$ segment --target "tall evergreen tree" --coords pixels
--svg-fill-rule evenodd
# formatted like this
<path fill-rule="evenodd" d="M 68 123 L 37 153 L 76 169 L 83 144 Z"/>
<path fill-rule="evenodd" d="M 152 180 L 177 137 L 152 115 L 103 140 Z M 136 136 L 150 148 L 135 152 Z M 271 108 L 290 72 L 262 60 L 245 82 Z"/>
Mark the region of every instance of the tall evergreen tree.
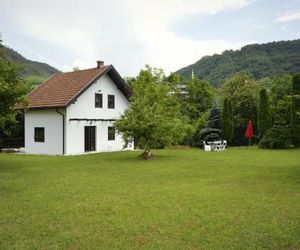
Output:
<path fill-rule="evenodd" d="M 272 123 L 269 108 L 269 100 L 267 92 L 264 88 L 260 92 L 259 96 L 258 113 L 258 129 L 261 139 L 266 132 L 272 125 Z"/>
<path fill-rule="evenodd" d="M 292 85 L 292 110 L 291 115 L 292 113 L 291 122 L 291 128 L 292 142 L 295 147 L 299 147 L 300 145 L 300 73 L 297 74 L 293 76 Z"/>
<path fill-rule="evenodd" d="M 229 99 L 225 97 L 224 102 L 223 108 L 222 123 L 222 130 L 223 138 L 226 139 L 229 144 L 232 142 L 234 135 L 234 129 L 233 118 L 232 105 Z"/>
<path fill-rule="evenodd" d="M 220 140 L 221 138 L 222 130 L 222 121 L 221 112 L 219 108 L 218 108 L 216 104 L 215 103 L 213 107 L 210 111 L 208 116 L 208 120 L 206 128 L 202 129 L 200 132 L 200 139 L 204 140 L 205 141 L 211 141 Z"/>
<path fill-rule="evenodd" d="M 208 118 L 208 128 L 212 128 L 221 130 L 222 126 L 222 122 L 221 113 L 220 109 L 216 106 L 216 103 L 210 111 Z"/>

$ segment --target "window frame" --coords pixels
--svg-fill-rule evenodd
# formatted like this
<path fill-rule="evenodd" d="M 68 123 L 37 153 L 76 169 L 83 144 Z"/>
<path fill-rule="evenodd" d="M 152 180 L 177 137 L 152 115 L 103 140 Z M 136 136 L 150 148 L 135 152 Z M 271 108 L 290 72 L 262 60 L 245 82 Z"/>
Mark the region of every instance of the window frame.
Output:
<path fill-rule="evenodd" d="M 95 93 L 95 108 L 103 108 L 103 94 L 101 93 Z M 100 102 L 98 99 L 99 102 L 97 102 L 97 97 L 100 97 Z M 97 106 L 98 103 L 99 103 L 101 105 Z"/>
<path fill-rule="evenodd" d="M 107 136 L 108 141 L 115 141 L 115 136 L 116 132 L 115 127 L 111 126 L 108 126 L 107 132 L 108 138 Z M 113 132 L 109 131 L 112 130 L 113 130 Z"/>
<path fill-rule="evenodd" d="M 34 142 L 39 142 L 44 143 L 45 141 L 45 127 L 34 127 Z"/>
<path fill-rule="evenodd" d="M 108 109 L 115 109 L 115 95 L 108 94 L 107 97 L 107 105 Z M 111 102 L 110 98 L 113 98 L 113 103 L 112 104 L 114 105 L 109 105 L 111 104 L 110 100 Z"/>

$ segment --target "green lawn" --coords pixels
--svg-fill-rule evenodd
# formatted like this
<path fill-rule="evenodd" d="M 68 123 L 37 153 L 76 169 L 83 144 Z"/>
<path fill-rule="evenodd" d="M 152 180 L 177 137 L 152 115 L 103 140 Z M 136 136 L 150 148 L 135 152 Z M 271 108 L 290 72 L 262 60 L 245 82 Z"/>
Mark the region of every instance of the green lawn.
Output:
<path fill-rule="evenodd" d="M 107 153 L 68 157 L 61 157 L 0 154 L 0 249 L 161 249 L 300 249 L 300 150 L 281 150 L 276 151 L 241 148 L 233 148 L 223 152 L 205 152 L 195 149 L 159 150 L 154 152 L 156 158 L 148 162 L 137 159 L 138 152 Z"/>

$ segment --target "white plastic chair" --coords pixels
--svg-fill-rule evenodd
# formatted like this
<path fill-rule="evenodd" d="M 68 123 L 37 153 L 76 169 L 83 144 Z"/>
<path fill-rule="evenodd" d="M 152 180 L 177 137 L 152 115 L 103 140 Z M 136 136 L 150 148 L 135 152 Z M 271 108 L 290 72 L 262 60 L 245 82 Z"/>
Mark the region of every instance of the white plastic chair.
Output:
<path fill-rule="evenodd" d="M 211 151 L 211 146 L 206 144 L 205 140 L 204 142 L 203 140 L 204 150 L 208 152 L 209 151 Z"/>

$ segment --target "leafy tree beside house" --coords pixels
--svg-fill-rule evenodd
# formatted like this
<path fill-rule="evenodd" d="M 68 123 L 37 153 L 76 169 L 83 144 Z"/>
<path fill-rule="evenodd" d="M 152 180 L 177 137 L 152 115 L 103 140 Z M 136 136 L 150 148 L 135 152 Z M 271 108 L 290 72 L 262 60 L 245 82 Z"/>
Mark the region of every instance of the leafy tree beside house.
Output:
<path fill-rule="evenodd" d="M 130 143 L 133 138 L 136 144 L 136 145 L 144 150 L 141 156 L 145 159 L 149 159 L 152 156 L 150 150 L 156 147 L 157 144 L 161 144 L 166 145 L 179 142 L 185 134 L 186 128 L 186 123 L 180 112 L 180 106 L 175 96 L 170 93 L 170 88 L 164 77 L 162 76 L 162 72 L 151 68 L 148 65 L 145 69 L 141 70 L 139 74 L 134 81 L 131 82 L 133 93 L 130 108 L 124 112 L 120 119 L 115 122 L 115 126 L 118 132 L 121 133 L 126 143 Z"/>
<path fill-rule="evenodd" d="M 26 103 L 25 95 L 30 88 L 23 80 L 24 79 L 20 78 L 18 73 L 19 69 L 17 66 L 6 59 L 2 52 L 3 47 L 1 37 L 0 38 L 0 127 L 2 128 L 8 123 L 16 122 L 15 118 L 18 112 L 15 109 L 15 105 L 21 102 Z"/>

